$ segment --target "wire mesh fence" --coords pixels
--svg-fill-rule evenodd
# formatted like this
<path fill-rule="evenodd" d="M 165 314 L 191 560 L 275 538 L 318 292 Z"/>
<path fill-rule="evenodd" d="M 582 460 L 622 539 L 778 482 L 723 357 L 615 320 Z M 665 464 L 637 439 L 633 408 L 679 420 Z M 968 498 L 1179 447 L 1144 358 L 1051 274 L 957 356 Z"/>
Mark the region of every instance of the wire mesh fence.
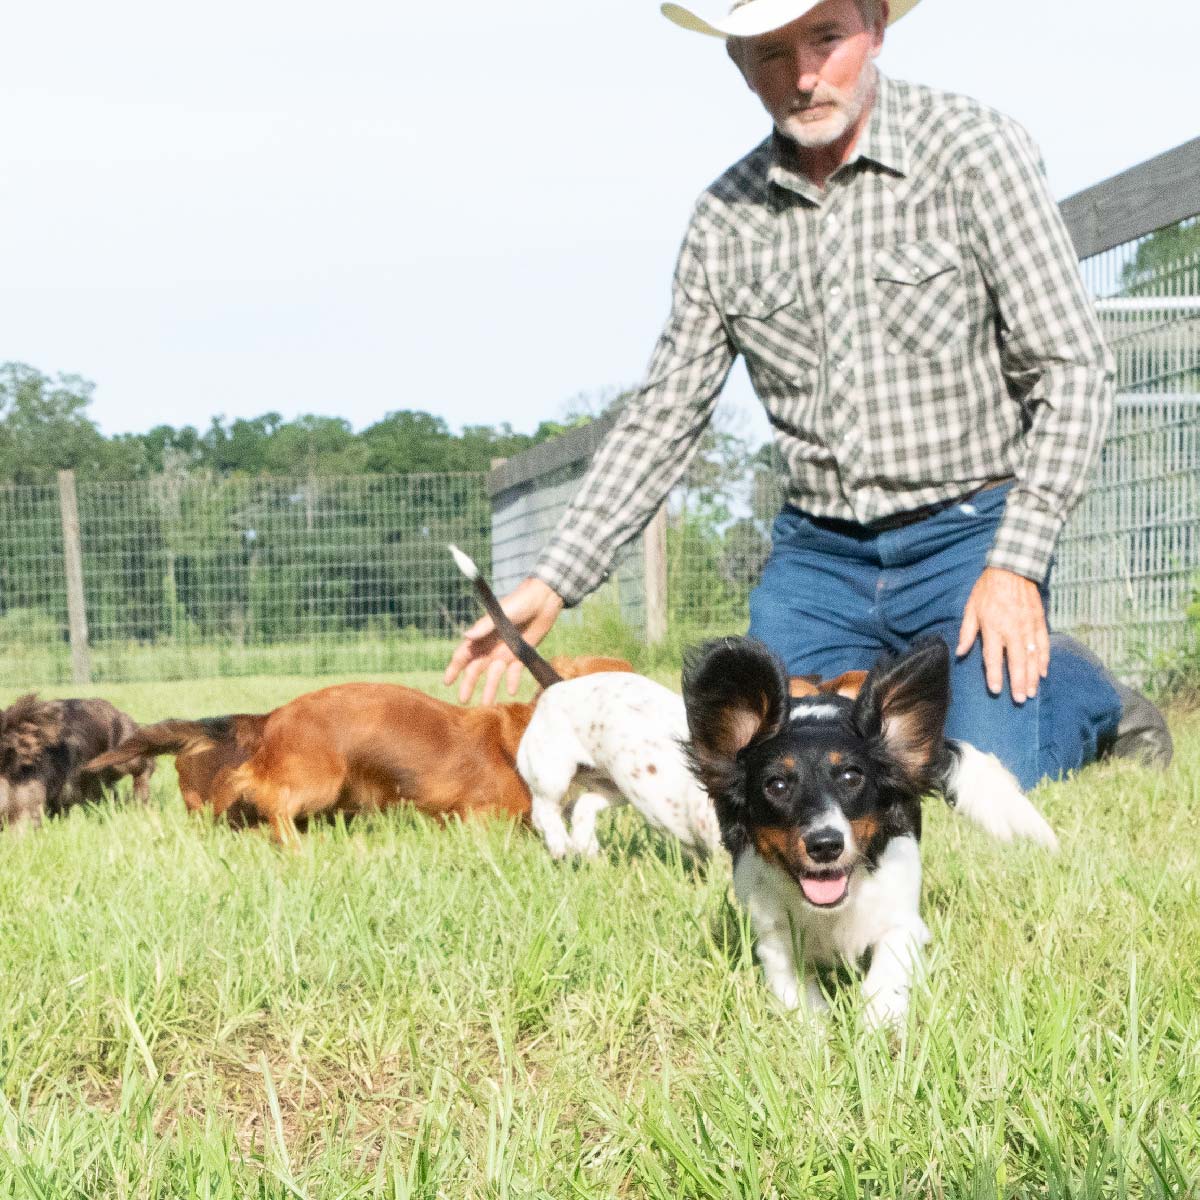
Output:
<path fill-rule="evenodd" d="M 1189 611 L 1200 588 L 1200 394 L 1188 396 L 1122 396 L 1091 488 L 1070 521 L 1060 543 L 1054 576 L 1052 616 L 1054 626 L 1074 630 L 1125 677 L 1142 678 L 1158 673 L 1178 653 L 1193 648 L 1200 623 Z"/>
<path fill-rule="evenodd" d="M 76 492 L 86 628 L 69 618 L 62 499 L 57 487 L 8 487 L 0 496 L 0 672 L 16 686 L 72 679 L 72 639 L 86 638 L 93 679 L 166 678 L 228 674 L 393 670 L 441 667 L 461 628 L 476 618 L 476 601 L 444 550 L 450 540 L 487 562 L 491 516 L 482 474 L 288 479 L 221 479 L 179 475 L 125 484 L 78 482 Z"/>
<path fill-rule="evenodd" d="M 1090 490 L 1064 530 L 1057 556 L 1051 617 L 1058 626 L 1075 630 L 1126 678 L 1143 678 L 1160 673 L 1173 657 L 1186 653 L 1200 659 L 1200 617 L 1195 610 L 1200 583 L 1200 227 L 1194 217 L 1085 259 L 1080 265 L 1115 360 L 1120 401 Z"/>
<path fill-rule="evenodd" d="M 1121 392 L 1171 394 L 1200 392 L 1200 221 L 1193 218 L 1170 230 L 1159 231 L 1083 260 L 1081 267 L 1086 286 L 1094 297 L 1105 336 L 1116 361 L 1118 388 Z"/>

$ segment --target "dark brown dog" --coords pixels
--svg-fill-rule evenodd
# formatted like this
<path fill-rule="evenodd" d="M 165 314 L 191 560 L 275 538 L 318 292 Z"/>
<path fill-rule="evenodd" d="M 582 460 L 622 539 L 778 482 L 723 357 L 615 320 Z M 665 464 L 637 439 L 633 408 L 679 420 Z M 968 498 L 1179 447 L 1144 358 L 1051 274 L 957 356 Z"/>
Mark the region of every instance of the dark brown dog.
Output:
<path fill-rule="evenodd" d="M 405 803 L 438 820 L 479 814 L 527 818 L 531 803 L 528 789 L 514 767 L 516 750 L 537 702 L 485 705 L 467 709 L 400 685 L 348 682 L 303 695 L 262 716 L 239 715 L 196 721 L 171 721 L 143 728 L 127 743 L 93 761 L 91 768 L 113 768 L 146 754 L 176 753 L 182 791 L 189 809 L 210 805 L 214 814 L 268 822 L 281 844 L 298 846 L 297 821 L 322 813 L 356 813 Z M 555 659 L 552 664 L 560 679 L 600 671 L 630 670 L 627 661 L 608 658 Z"/>
<path fill-rule="evenodd" d="M 44 813 L 55 815 L 80 802 L 101 800 L 105 790 L 126 774 L 133 776 L 134 797 L 144 803 L 149 797 L 149 779 L 155 768 L 154 759 L 140 756 L 129 759 L 121 768 L 91 772 L 84 765 L 101 751 L 116 746 L 138 730 L 135 721 L 103 699 L 74 699 L 42 701 L 31 693 L 20 698 L 0 713 L 0 824 L 39 823 Z"/>

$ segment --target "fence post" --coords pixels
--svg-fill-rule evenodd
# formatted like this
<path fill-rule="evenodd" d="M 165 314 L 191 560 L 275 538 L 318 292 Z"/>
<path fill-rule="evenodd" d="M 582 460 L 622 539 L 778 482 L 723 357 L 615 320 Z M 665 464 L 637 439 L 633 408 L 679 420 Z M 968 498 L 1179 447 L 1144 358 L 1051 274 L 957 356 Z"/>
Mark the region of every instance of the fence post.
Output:
<path fill-rule="evenodd" d="M 73 682 L 87 684 L 91 682 L 91 670 L 83 576 L 80 530 L 74 471 L 61 469 L 57 474 L 63 539 L 64 566 L 66 581 Z"/>
<path fill-rule="evenodd" d="M 668 626 L 667 561 L 667 506 L 665 500 L 643 533 L 645 615 L 647 644 L 658 645 L 665 640 Z"/>

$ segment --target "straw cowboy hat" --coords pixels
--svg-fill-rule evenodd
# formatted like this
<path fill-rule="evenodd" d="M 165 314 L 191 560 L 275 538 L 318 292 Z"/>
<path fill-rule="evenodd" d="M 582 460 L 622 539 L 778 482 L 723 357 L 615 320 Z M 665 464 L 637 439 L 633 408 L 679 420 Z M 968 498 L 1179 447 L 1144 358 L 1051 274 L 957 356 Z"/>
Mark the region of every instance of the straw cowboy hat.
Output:
<path fill-rule="evenodd" d="M 742 37 L 753 37 L 781 28 L 803 16 L 816 6 L 822 0 L 736 0 L 727 16 L 719 20 L 707 21 L 680 5 L 673 3 L 662 3 L 661 10 L 666 17 L 683 28 L 721 38 Z M 913 8 L 919 0 L 890 0 L 889 24 L 894 22 Z"/>

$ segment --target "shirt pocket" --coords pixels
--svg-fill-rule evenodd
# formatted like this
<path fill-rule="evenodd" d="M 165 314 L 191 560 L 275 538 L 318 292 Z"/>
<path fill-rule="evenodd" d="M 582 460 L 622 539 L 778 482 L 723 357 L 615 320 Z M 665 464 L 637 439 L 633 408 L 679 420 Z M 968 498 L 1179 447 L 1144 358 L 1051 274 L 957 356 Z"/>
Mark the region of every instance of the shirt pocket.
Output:
<path fill-rule="evenodd" d="M 965 337 L 967 330 L 966 298 L 960 249 L 949 241 L 931 240 L 894 245 L 877 250 L 874 257 L 873 274 L 885 350 L 892 355 L 903 353 L 921 357 L 937 355 Z"/>
<path fill-rule="evenodd" d="M 724 309 L 735 345 L 745 357 L 752 376 L 757 375 L 757 368 L 764 367 L 791 383 L 800 386 L 808 384 L 820 364 L 819 336 L 810 314 L 800 301 L 798 287 L 793 276 L 777 274 L 740 283 L 727 290 L 724 296 Z"/>

